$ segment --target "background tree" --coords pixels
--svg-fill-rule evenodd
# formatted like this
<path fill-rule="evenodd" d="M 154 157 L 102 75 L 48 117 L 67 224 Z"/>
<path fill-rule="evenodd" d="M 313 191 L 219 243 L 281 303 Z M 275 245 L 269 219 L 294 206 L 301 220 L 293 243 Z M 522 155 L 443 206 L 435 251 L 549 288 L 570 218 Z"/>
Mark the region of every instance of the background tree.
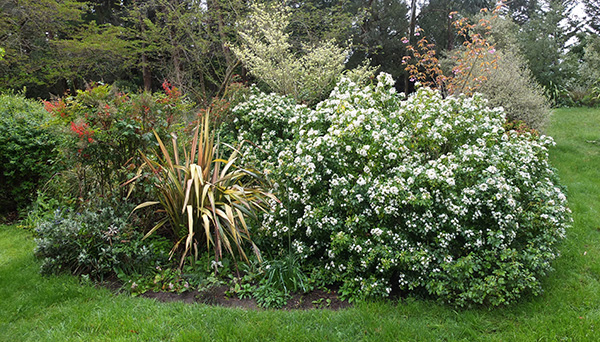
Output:
<path fill-rule="evenodd" d="M 556 96 L 559 100 L 559 104 L 566 105 L 576 105 L 595 106 L 600 104 L 600 36 L 594 33 L 584 31 L 577 34 L 577 42 L 571 46 L 566 56 L 565 62 L 570 64 L 574 71 L 573 76 L 568 80 L 567 84 L 556 92 Z"/>
<path fill-rule="evenodd" d="M 127 19 L 135 28 L 133 40 L 138 54 L 138 69 L 142 70 L 145 88 L 150 82 L 153 88 L 161 84 L 164 79 L 168 79 L 176 86 L 200 102 L 220 93 L 238 69 L 239 65 L 226 43 L 236 39 L 235 23 L 247 10 L 241 1 L 228 1 L 216 0 L 208 1 L 206 8 L 194 0 L 153 0 L 140 3 L 130 9 Z"/>
<path fill-rule="evenodd" d="M 59 40 L 52 43 L 55 48 L 56 60 L 53 65 L 54 77 L 63 81 L 67 89 L 75 90 L 85 88 L 85 84 L 92 81 L 99 81 L 107 83 L 116 83 L 129 88 L 136 88 L 136 74 L 134 70 L 137 56 L 134 47 L 134 42 L 127 38 L 133 33 L 130 28 L 109 25 L 98 25 L 93 21 L 82 27 L 68 39 Z"/>
<path fill-rule="evenodd" d="M 539 0 L 511 0 L 509 1 L 503 1 L 503 7 L 504 11 L 509 14 L 509 16 L 516 24 L 522 25 L 529 21 L 536 12 L 540 10 L 541 4 Z"/>
<path fill-rule="evenodd" d="M 581 81 L 585 83 L 589 87 L 600 84 L 600 36 L 594 35 L 589 35 L 587 38 L 587 43 L 584 49 L 583 54 L 582 62 L 580 65 L 580 70 L 579 74 L 581 77 Z"/>
<path fill-rule="evenodd" d="M 436 46 L 438 50 L 451 50 L 462 43 L 457 40 L 457 32 L 451 27 L 454 20 L 450 14 L 457 11 L 460 15 L 471 17 L 478 13 L 483 8 L 493 8 L 495 2 L 488 0 L 469 0 L 465 1 L 451 0 L 428 0 L 423 7 L 418 16 L 418 24 L 425 32 Z"/>
<path fill-rule="evenodd" d="M 60 76 L 55 67 L 59 61 L 60 56 L 57 52 L 57 46 L 53 43 L 70 37 L 82 22 L 82 16 L 84 12 L 84 4 L 71 0 L 60 1 L 52 0 L 26 1 L 4 0 L 0 2 L 0 44 L 5 50 L 4 60 L 0 62 L 0 88 L 20 89 L 27 87 L 27 96 L 41 96 L 54 89 L 60 80 Z"/>
<path fill-rule="evenodd" d="M 352 53 L 347 67 L 352 68 L 366 60 L 370 60 L 371 65 L 378 67 L 380 71 L 389 73 L 398 81 L 397 87 L 404 88 L 403 81 L 405 73 L 403 67 L 399 62 L 406 53 L 405 47 L 401 40 L 408 30 L 409 25 L 408 18 L 409 9 L 405 1 L 395 0 L 390 1 L 376 0 L 358 3 L 362 7 L 363 18 L 355 28 Z M 362 10 L 358 10 L 356 15 L 360 15 Z"/>
<path fill-rule="evenodd" d="M 544 93 L 544 89 L 534 78 L 529 68 L 526 60 L 518 43 L 519 25 L 509 17 L 493 16 L 483 14 L 476 17 L 490 20 L 490 33 L 487 38 L 495 47 L 494 53 L 487 54 L 486 58 L 495 58 L 496 62 L 486 80 L 478 90 L 485 95 L 492 107 L 503 107 L 510 122 L 522 121 L 529 127 L 542 132 L 547 125 L 550 115 L 550 103 Z"/>
<path fill-rule="evenodd" d="M 586 23 L 591 30 L 596 34 L 600 34 L 600 2 L 593 0 L 581 0 L 585 7 L 585 12 L 587 16 L 587 20 Z"/>
<path fill-rule="evenodd" d="M 93 21 L 100 25 L 109 24 L 116 26 L 121 26 L 125 24 L 124 18 L 126 17 L 128 9 L 135 4 L 139 4 L 144 1 L 136 0 L 85 0 L 88 8 L 84 16 L 84 19 L 89 22 Z"/>
<path fill-rule="evenodd" d="M 249 12 L 249 4 L 241 0 L 146 0 L 0 0 L 0 45 L 6 50 L 4 60 L 0 62 L 0 89 L 28 89 L 27 95 L 46 98 L 51 94 L 61 94 L 68 90 L 83 89 L 90 81 L 117 82 L 121 88 L 158 90 L 165 78 L 200 103 L 207 103 L 215 96 L 221 96 L 234 75 L 239 74 L 244 81 L 252 81 L 252 74 L 247 75 L 228 46 L 228 42 L 235 44 L 238 38 L 236 23 Z M 494 6 L 495 2 L 490 0 L 428 0 L 419 7 L 418 2 L 405 0 L 319 0 L 278 2 L 266 0 L 287 7 L 289 11 L 288 42 L 295 51 L 301 50 L 304 45 L 327 41 L 346 46 L 350 42 L 346 68 L 352 69 L 365 61 L 394 76 L 398 90 L 407 88 L 406 74 L 399 62 L 407 52 L 400 38 L 406 36 L 412 44 L 416 38 L 410 32 L 410 7 L 416 9 L 415 29 L 420 27 L 436 47 L 438 55 L 463 44 L 450 27 L 452 20 L 449 16 L 452 11 L 470 17 L 484 7 Z M 504 13 L 520 25 L 519 41 L 534 77 L 546 87 L 557 83 L 564 87 L 575 74 L 580 58 L 565 64 L 565 44 L 579 28 L 566 21 L 574 0 L 513 0 L 504 4 Z M 597 30 L 598 4 L 592 0 L 583 0 L 589 19 L 589 30 Z"/>
<path fill-rule="evenodd" d="M 550 1 L 545 6 L 541 6 L 532 13 L 529 21 L 521 25 L 518 38 L 521 49 L 528 62 L 528 66 L 537 82 L 548 89 L 556 85 L 565 85 L 566 81 L 572 76 L 573 71 L 571 65 L 564 63 L 565 57 L 565 47 L 567 42 L 576 32 L 576 27 L 566 19 L 571 11 L 573 4 L 572 0 L 564 1 Z"/>
<path fill-rule="evenodd" d="M 285 6 L 290 9 L 288 31 L 290 34 L 290 42 L 296 48 L 301 48 L 302 44 L 310 43 L 317 44 L 322 41 L 334 40 L 338 45 L 343 45 L 348 43 L 354 33 L 352 29 L 352 25 L 362 20 L 361 3 L 349 0 L 309 0 L 307 1 L 286 1 Z M 268 1 L 267 3 L 277 4 L 281 2 L 273 1 Z"/>
<path fill-rule="evenodd" d="M 240 24 L 244 29 L 239 32 L 241 43 L 233 48 L 236 55 L 244 64 L 252 74 L 266 84 L 274 91 L 284 95 L 290 95 L 298 101 L 313 103 L 319 100 L 332 87 L 344 68 L 344 63 L 347 55 L 344 49 L 336 45 L 333 40 L 322 42 L 318 44 L 304 43 L 301 50 L 295 49 L 290 40 L 290 35 L 287 31 L 290 15 L 290 9 L 276 5 L 267 5 L 253 4 L 248 18 Z"/>

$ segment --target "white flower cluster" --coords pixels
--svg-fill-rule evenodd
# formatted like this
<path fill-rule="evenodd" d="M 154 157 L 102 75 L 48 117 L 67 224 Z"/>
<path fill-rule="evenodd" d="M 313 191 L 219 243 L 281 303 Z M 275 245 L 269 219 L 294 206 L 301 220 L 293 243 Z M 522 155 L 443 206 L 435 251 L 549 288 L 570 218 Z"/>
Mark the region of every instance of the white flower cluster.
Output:
<path fill-rule="evenodd" d="M 246 117 L 247 132 L 241 131 L 241 138 L 253 140 L 260 147 L 246 152 L 257 162 L 274 171 L 271 176 L 278 183 L 280 203 L 273 203 L 273 211 L 264 216 L 262 229 L 265 237 L 280 243 L 280 248 L 287 248 L 287 234 L 291 234 L 294 249 L 329 280 L 343 283 L 342 289 L 354 296 L 388 296 L 392 288 L 404 290 L 424 287 L 433 295 L 454 302 L 509 302 L 527 290 L 538 291 L 540 277 L 550 269 L 550 262 L 557 256 L 556 243 L 564 237 L 569 221 L 566 199 L 548 162 L 548 146 L 554 143 L 550 137 L 506 132 L 503 126 L 505 119 L 502 109 L 489 109 L 481 96 L 442 98 L 437 92 L 424 88 L 407 99 L 393 91 L 393 80 L 390 75 L 380 74 L 377 85 L 363 87 L 346 80 L 337 85 L 329 97 L 312 110 L 276 96 L 259 94 L 236 108 L 239 116 Z M 499 282 L 493 291 L 483 285 L 491 279 Z M 526 277 L 528 281 L 510 281 Z"/>

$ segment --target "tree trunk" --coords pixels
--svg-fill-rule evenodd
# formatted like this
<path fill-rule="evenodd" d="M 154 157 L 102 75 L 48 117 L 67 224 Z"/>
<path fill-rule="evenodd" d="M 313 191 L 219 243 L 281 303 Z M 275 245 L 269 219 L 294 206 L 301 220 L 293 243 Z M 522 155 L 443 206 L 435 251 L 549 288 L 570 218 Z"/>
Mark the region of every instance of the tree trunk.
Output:
<path fill-rule="evenodd" d="M 447 39 L 447 49 L 448 51 L 452 51 L 454 47 L 454 37 L 452 27 L 452 18 L 451 20 L 449 13 L 446 17 L 447 23 L 447 30 L 448 34 Z"/>
<path fill-rule="evenodd" d="M 169 38 L 171 43 L 172 55 L 172 59 L 174 71 L 174 75 L 175 79 L 172 81 L 177 88 L 183 89 L 183 82 L 184 82 L 182 74 L 181 57 L 181 49 L 176 38 L 176 23 L 170 22 L 167 24 L 170 25 L 169 32 Z M 173 14 L 177 15 L 177 3 L 173 1 L 169 2 L 171 14 L 172 13 L 169 17 L 169 22 L 173 18 Z"/>
<path fill-rule="evenodd" d="M 224 23 L 223 18 L 218 0 L 214 0 L 216 5 L 218 24 L 219 35 L 221 39 L 221 44 L 224 56 L 226 60 L 227 66 L 228 67 L 230 67 L 233 63 L 229 49 L 226 45 L 226 43 L 228 40 L 225 34 L 224 29 Z"/>
<path fill-rule="evenodd" d="M 147 56 L 145 52 L 146 44 L 142 42 L 142 50 L 141 59 L 143 78 L 144 86 L 144 90 L 151 91 L 152 85 L 152 81 L 151 72 Z M 141 8 L 138 5 L 139 16 L 139 20 L 140 30 L 142 35 L 142 39 L 145 39 L 145 27 L 142 16 Z"/>
<path fill-rule="evenodd" d="M 143 74 L 144 90 L 149 91 L 151 91 L 152 87 L 152 78 L 150 69 L 148 64 L 148 60 L 146 54 L 142 52 L 142 70 Z M 142 47 L 143 50 L 145 47 L 145 43 Z"/>
<path fill-rule="evenodd" d="M 408 34 L 409 44 L 413 45 L 416 23 L 416 0 L 412 0 L 411 3 L 411 12 L 409 26 L 409 30 Z M 404 90 L 406 94 L 409 94 L 409 88 L 410 82 L 408 73 L 405 74 L 404 85 Z"/>

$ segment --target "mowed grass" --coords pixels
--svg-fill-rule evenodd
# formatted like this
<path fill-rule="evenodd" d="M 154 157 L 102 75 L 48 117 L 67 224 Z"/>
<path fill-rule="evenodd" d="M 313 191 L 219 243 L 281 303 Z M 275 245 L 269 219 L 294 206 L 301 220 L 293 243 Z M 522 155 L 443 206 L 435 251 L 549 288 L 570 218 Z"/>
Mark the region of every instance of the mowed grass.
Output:
<path fill-rule="evenodd" d="M 552 163 L 557 169 L 565 186 L 573 212 L 574 224 L 561 248 L 562 255 L 554 264 L 556 271 L 544 280 L 545 293 L 538 297 L 522 299 L 520 303 L 504 308 L 457 309 L 431 301 L 411 299 L 396 303 L 384 302 L 363 303 L 342 311 L 315 310 L 307 311 L 290 311 L 229 309 L 198 304 L 160 303 L 147 299 L 113 295 L 107 290 L 83 283 L 72 277 L 43 277 L 38 274 L 39 264 L 32 255 L 34 244 L 29 234 L 12 226 L 0 226 L 0 341 L 199 341 L 212 340 L 235 341 L 454 341 L 599 341 L 600 335 L 600 110 L 586 109 L 562 109 L 555 112 L 548 133 L 555 138 L 557 145 L 551 151 Z"/>

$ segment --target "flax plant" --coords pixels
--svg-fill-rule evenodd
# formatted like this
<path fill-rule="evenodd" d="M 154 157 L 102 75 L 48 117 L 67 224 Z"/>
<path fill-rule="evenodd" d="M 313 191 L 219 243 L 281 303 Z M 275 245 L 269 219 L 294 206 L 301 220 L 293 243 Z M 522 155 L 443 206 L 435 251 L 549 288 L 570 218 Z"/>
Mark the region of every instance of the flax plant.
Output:
<path fill-rule="evenodd" d="M 257 258 L 262 261 L 259 250 L 252 240 L 246 218 L 255 216 L 257 210 L 267 210 L 269 199 L 277 201 L 276 197 L 268 191 L 268 183 L 260 173 L 251 169 L 238 167 L 236 163 L 240 155 L 238 149 L 228 145 L 233 151 L 227 160 L 219 157 L 219 145 L 209 127 L 209 114 L 204 116 L 203 124 L 196 127 L 190 149 L 182 148 L 184 158 L 180 158 L 180 151 L 176 137 L 172 138 L 172 153 L 155 133 L 160 149 L 159 158 L 155 161 L 142 153 L 143 162 L 136 177 L 129 182 L 133 185 L 141 177 L 144 171 L 149 169 L 156 177 L 154 184 L 157 191 L 158 200 L 141 203 L 134 210 L 156 205 L 160 206 L 159 212 L 166 214 L 144 237 L 148 237 L 167 223 L 176 237 L 171 257 L 182 247 L 180 267 L 191 252 L 197 260 L 198 250 L 202 244 L 206 244 L 207 249 L 213 248 L 215 273 L 224 249 L 235 258 L 236 253 L 247 261 L 247 257 L 244 248 L 246 243 L 250 244 Z"/>

